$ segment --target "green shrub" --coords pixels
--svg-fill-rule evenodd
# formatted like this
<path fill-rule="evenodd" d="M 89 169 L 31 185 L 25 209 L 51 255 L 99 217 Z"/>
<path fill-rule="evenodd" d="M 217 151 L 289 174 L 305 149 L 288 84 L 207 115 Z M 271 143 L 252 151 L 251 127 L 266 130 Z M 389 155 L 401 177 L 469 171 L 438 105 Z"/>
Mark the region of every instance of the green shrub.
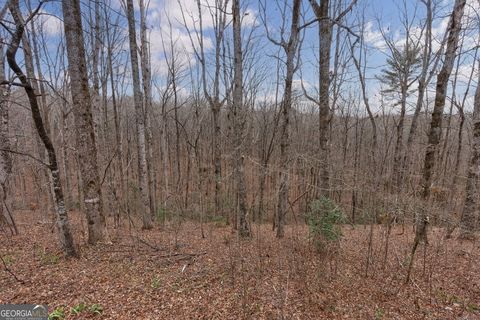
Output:
<path fill-rule="evenodd" d="M 320 252 L 325 252 L 338 244 L 342 236 L 341 224 L 345 222 L 345 216 L 341 210 L 330 198 L 323 197 L 318 200 L 313 201 L 310 205 L 310 211 L 307 213 L 306 218 L 309 229 L 310 236 L 316 248 Z"/>

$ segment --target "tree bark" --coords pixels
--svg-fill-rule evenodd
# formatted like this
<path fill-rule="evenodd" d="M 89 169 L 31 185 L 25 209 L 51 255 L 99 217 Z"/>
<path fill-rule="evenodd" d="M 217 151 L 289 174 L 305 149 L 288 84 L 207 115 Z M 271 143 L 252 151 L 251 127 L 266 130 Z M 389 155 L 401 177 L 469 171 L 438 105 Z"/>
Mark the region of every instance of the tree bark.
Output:
<path fill-rule="evenodd" d="M 141 90 L 140 79 L 139 65 L 138 61 L 135 22 L 133 0 L 126 0 L 126 13 L 128 21 L 129 40 L 130 52 L 131 66 L 133 82 L 136 124 L 137 144 L 138 166 L 139 189 L 140 197 L 140 206 L 142 213 L 143 229 L 151 229 L 153 226 L 152 213 L 150 210 L 150 202 L 148 184 L 148 171 L 146 153 L 146 135 L 144 109 L 142 105 L 143 101 L 143 95 Z"/>
<path fill-rule="evenodd" d="M 430 189 L 432 182 L 433 170 L 435 166 L 436 158 L 436 153 L 440 141 L 442 130 L 442 120 L 444 109 L 449 78 L 452 70 L 456 54 L 461 26 L 461 21 L 463 14 L 466 0 L 455 0 L 454 7 L 450 19 L 447 31 L 448 35 L 444 59 L 444 63 L 437 77 L 437 81 L 434 104 L 428 137 L 428 143 L 424 161 L 422 181 L 422 197 L 426 202 L 430 195 Z M 423 240 L 427 244 L 427 229 L 429 218 L 425 207 L 420 213 L 417 220 L 416 232 L 414 242 L 412 249 L 410 262 L 406 282 L 409 282 L 414 260 L 414 256 L 419 243 Z"/>
<path fill-rule="evenodd" d="M 290 116 L 292 105 L 292 91 L 293 77 L 296 69 L 295 60 L 299 44 L 299 22 L 301 6 L 301 0 L 294 0 L 293 3 L 291 28 L 288 43 L 284 43 L 283 47 L 287 56 L 286 63 L 286 71 L 284 92 L 281 109 L 280 144 L 280 171 L 276 219 L 275 225 L 277 229 L 275 237 L 280 238 L 284 237 L 284 228 L 286 215 L 288 208 L 289 180 L 290 158 L 289 150 L 290 144 L 290 137 L 289 133 L 290 127 Z"/>
<path fill-rule="evenodd" d="M 2 149 L 0 152 L 0 223 L 5 222 L 9 227 L 12 234 L 18 234 L 18 230 L 9 205 L 9 179 L 12 172 L 13 161 L 10 153 L 4 150 L 10 150 L 9 127 L 9 102 L 8 104 L 9 89 L 4 89 L 4 87 L 0 85 L 0 148 Z M 0 82 L 4 81 L 5 70 L 4 61 L 4 55 L 3 40 L 0 36 Z"/>
<path fill-rule="evenodd" d="M 76 256 L 77 254 L 72 235 L 70 229 L 68 217 L 68 213 L 65 206 L 62 186 L 54 147 L 45 129 L 41 115 L 40 109 L 37 100 L 37 95 L 29 80 L 16 62 L 16 56 L 25 28 L 24 22 L 20 12 L 18 0 L 11 0 L 9 4 L 9 8 L 15 23 L 16 27 L 6 53 L 8 64 L 20 81 L 23 86 L 28 98 L 35 127 L 39 136 L 47 151 L 49 162 L 48 167 L 52 176 L 52 180 L 54 193 L 54 197 L 56 209 L 56 222 L 59 233 L 59 240 L 62 251 L 68 256 Z"/>
<path fill-rule="evenodd" d="M 472 145 L 468 170 L 467 175 L 465 203 L 464 204 L 463 211 L 460 223 L 460 239 L 475 239 L 474 235 L 479 215 L 478 201 L 479 197 L 478 192 L 478 183 L 480 176 L 480 80 L 477 85 L 474 102 L 473 125 L 472 123 L 473 130 Z"/>
<path fill-rule="evenodd" d="M 86 63 L 80 5 L 79 0 L 63 0 L 62 4 L 66 42 L 69 75 L 71 80 L 71 90 L 75 123 L 77 153 L 79 158 L 80 171 L 83 183 L 83 191 L 85 207 L 85 212 L 88 224 L 88 244 L 95 244 L 100 241 L 108 241 L 106 222 L 103 210 L 103 203 L 98 166 L 98 161 L 96 140 L 92 112 L 92 106 L 90 96 Z M 98 96 L 98 91 L 94 93 Z"/>
<path fill-rule="evenodd" d="M 153 159 L 153 149 L 151 125 L 152 107 L 151 69 L 150 62 L 149 46 L 147 38 L 146 9 L 144 0 L 139 0 L 140 8 L 140 28 L 141 50 L 141 61 L 142 79 L 144 94 L 144 99 L 145 103 L 144 108 L 145 120 L 146 142 L 146 146 L 148 177 L 149 199 L 150 210 L 153 216 L 156 212 L 156 205 L 155 190 L 156 172 Z"/>
<path fill-rule="evenodd" d="M 243 104 L 243 58 L 241 34 L 240 0 L 232 0 L 233 26 L 234 50 L 234 83 L 233 96 L 234 136 L 235 178 L 237 186 L 238 212 L 237 218 L 238 220 L 238 232 L 241 237 L 250 237 L 251 234 L 247 218 L 247 207 L 244 156 L 244 142 L 246 114 L 245 106 Z"/>
<path fill-rule="evenodd" d="M 332 37 L 332 23 L 329 17 L 329 0 L 321 0 L 319 5 L 315 0 L 309 0 L 316 17 L 319 22 L 319 99 L 318 103 L 319 107 L 319 145 L 320 149 L 319 160 L 319 177 L 318 181 L 319 195 L 323 197 L 329 197 L 329 131 L 330 113 L 329 94 L 330 78 L 330 56 Z"/>

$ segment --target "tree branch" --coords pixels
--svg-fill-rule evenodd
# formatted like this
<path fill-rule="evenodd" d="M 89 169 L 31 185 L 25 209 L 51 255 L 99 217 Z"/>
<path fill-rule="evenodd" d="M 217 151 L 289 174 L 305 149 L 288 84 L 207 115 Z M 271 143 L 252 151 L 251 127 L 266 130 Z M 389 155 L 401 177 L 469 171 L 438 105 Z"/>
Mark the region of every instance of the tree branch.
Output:
<path fill-rule="evenodd" d="M 30 154 L 17 151 L 8 149 L 0 148 L 0 151 L 5 152 L 7 152 L 19 155 L 25 156 L 32 159 L 49 168 L 50 168 L 50 164 L 48 164 L 42 160 L 31 155 Z"/>

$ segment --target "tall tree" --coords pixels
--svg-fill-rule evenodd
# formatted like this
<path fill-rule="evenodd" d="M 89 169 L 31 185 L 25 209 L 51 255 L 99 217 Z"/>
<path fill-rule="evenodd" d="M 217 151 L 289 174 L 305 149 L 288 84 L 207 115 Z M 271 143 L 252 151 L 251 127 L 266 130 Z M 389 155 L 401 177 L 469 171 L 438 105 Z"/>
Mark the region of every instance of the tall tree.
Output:
<path fill-rule="evenodd" d="M 461 23 L 464 11 L 466 0 L 455 0 L 454 7 L 449 22 L 447 30 L 448 35 L 443 65 L 437 77 L 434 105 L 428 135 L 428 143 L 424 161 L 422 181 L 422 196 L 424 200 L 428 199 L 430 195 L 433 174 L 433 170 L 435 166 L 437 149 L 440 141 L 442 130 L 442 120 L 444 109 L 449 78 L 455 61 L 461 27 Z M 416 230 L 406 282 L 409 282 L 415 254 L 418 245 L 422 240 L 427 244 L 427 227 L 429 222 L 429 218 L 425 207 L 418 216 Z"/>
<path fill-rule="evenodd" d="M 148 174 L 149 200 L 150 210 L 153 215 L 156 211 L 156 197 L 155 199 L 156 180 L 155 167 L 153 161 L 153 151 L 154 147 L 152 139 L 151 119 L 153 110 L 152 95 L 150 51 L 147 32 L 147 10 L 144 0 L 139 0 L 140 10 L 140 30 L 141 52 L 141 67 L 142 81 L 144 93 L 144 109 L 145 123 L 147 166 Z"/>
<path fill-rule="evenodd" d="M 396 137 L 394 151 L 393 160 L 392 180 L 395 191 L 399 192 L 401 188 L 401 180 L 402 176 L 401 172 L 402 164 L 404 123 L 407 109 L 407 99 L 411 93 L 411 87 L 416 79 L 416 72 L 421 61 L 419 55 L 419 47 L 414 45 L 411 41 L 408 28 L 407 28 L 405 44 L 400 48 L 396 47 L 392 40 L 384 38 L 390 50 L 390 55 L 386 61 L 386 67 L 382 69 L 378 78 L 384 86 L 382 92 L 386 97 L 392 101 L 394 106 L 400 105 L 400 111 L 396 125 Z M 404 24 L 408 27 L 408 21 Z"/>
<path fill-rule="evenodd" d="M 240 6 L 240 0 L 232 0 L 233 26 L 234 50 L 234 77 L 233 100 L 234 136 L 235 178 L 237 186 L 237 190 L 238 208 L 239 212 L 238 217 L 238 232 L 240 236 L 245 237 L 250 236 L 250 230 L 247 219 L 246 187 L 245 176 L 244 153 L 243 155 L 245 133 L 246 111 L 243 101 L 243 64 L 242 41 Z"/>
<path fill-rule="evenodd" d="M 30 14 L 28 18 L 24 20 L 21 14 L 18 0 L 11 0 L 9 3 L 9 8 L 15 24 L 15 29 L 12 33 L 12 37 L 6 53 L 7 61 L 10 68 L 18 78 L 27 95 L 30 106 L 32 117 L 38 134 L 48 154 L 48 167 L 50 171 L 53 186 L 56 218 L 56 224 L 58 231 L 60 246 L 66 256 L 76 256 L 77 252 L 74 243 L 73 237 L 70 230 L 68 215 L 65 205 L 63 191 L 57 159 L 54 147 L 50 138 L 45 128 L 37 99 L 37 95 L 30 81 L 18 64 L 16 60 L 16 55 L 22 39 L 26 24 L 37 14 L 41 7 L 40 6 Z"/>
<path fill-rule="evenodd" d="M 152 212 L 150 210 L 150 203 L 148 181 L 148 170 L 147 163 L 145 118 L 143 104 L 143 96 L 141 87 L 139 65 L 137 52 L 138 50 L 136 39 L 136 32 L 134 12 L 133 0 L 126 0 L 126 13 L 128 21 L 129 42 L 132 77 L 133 81 L 133 87 L 135 110 L 136 129 L 137 141 L 138 172 L 140 200 L 140 208 L 142 212 L 143 229 L 151 229 L 153 226 Z"/>
<path fill-rule="evenodd" d="M 18 234 L 18 230 L 13 217 L 9 204 L 9 181 L 12 170 L 12 158 L 10 153 L 9 122 L 9 105 L 8 98 L 10 89 L 0 85 L 0 225 L 4 222 L 8 225 L 13 235 L 14 234 Z M 3 45 L 3 40 L 0 36 L 0 83 L 5 82 L 4 48 Z M 0 19 L 2 18 L 0 13 Z"/>
<path fill-rule="evenodd" d="M 214 202 L 214 209 L 215 215 L 223 214 L 221 201 L 222 189 L 222 161 L 220 112 L 222 107 L 227 99 L 230 88 L 226 88 L 224 96 L 221 98 L 221 88 L 222 48 L 224 41 L 228 0 L 215 0 L 215 5 L 208 8 L 213 21 L 214 47 L 213 51 L 214 59 L 211 76 L 208 72 L 209 67 L 206 59 L 202 7 L 201 0 L 196 1 L 198 12 L 198 28 L 194 26 L 196 33 L 195 40 L 186 20 L 185 12 L 182 7 L 182 16 L 184 25 L 188 32 L 190 40 L 201 69 L 201 81 L 204 95 L 209 105 L 212 116 L 213 133 L 212 140 L 215 189 Z M 208 78 L 211 78 L 211 85 L 209 85 Z"/>
<path fill-rule="evenodd" d="M 319 176 L 318 183 L 319 195 L 328 197 L 330 188 L 329 183 L 330 178 L 329 175 L 329 127 L 331 119 L 330 102 L 330 84 L 331 80 L 330 69 L 332 38 L 332 28 L 335 23 L 339 23 L 342 19 L 355 5 L 357 0 L 353 0 L 346 9 L 333 19 L 329 15 L 330 5 L 330 0 L 320 0 L 320 4 L 315 0 L 308 0 L 311 6 L 318 22 L 319 56 L 319 91 L 318 102 L 311 98 L 319 107 L 319 147 L 320 151 L 319 160 Z"/>
<path fill-rule="evenodd" d="M 328 139 L 329 135 L 328 131 L 330 118 L 330 101 L 329 97 L 330 77 L 330 60 L 332 37 L 332 23 L 329 17 L 329 10 L 330 0 L 320 0 L 320 5 L 314 0 L 309 0 L 311 6 L 316 17 L 319 22 L 318 32 L 319 46 L 319 95 L 318 99 L 319 113 L 319 146 L 320 150 L 319 159 L 319 177 L 318 182 L 319 194 L 322 196 L 328 196 L 329 188 L 329 169 L 328 156 L 329 152 Z"/>
<path fill-rule="evenodd" d="M 88 77 L 85 54 L 81 13 L 80 4 L 80 0 L 63 0 L 62 5 L 68 64 L 73 107 L 73 112 L 75 120 L 75 131 L 77 151 L 79 162 L 81 176 L 83 184 L 83 192 L 85 208 L 85 212 L 88 223 L 88 243 L 95 244 L 99 241 L 108 241 L 105 215 L 103 211 L 103 202 L 98 168 L 96 139 L 92 114 L 92 104 L 89 89 Z"/>
<path fill-rule="evenodd" d="M 276 210 L 274 221 L 274 227 L 276 227 L 276 237 L 280 238 L 284 237 L 284 228 L 286 215 L 288 208 L 289 185 L 290 155 L 290 122 L 293 99 L 293 77 L 298 67 L 298 56 L 300 44 L 300 26 L 299 26 L 301 6 L 301 0 L 293 0 L 290 30 L 288 40 L 284 38 L 283 25 L 282 29 L 280 41 L 271 38 L 268 32 L 268 27 L 266 27 L 267 35 L 270 41 L 284 50 L 286 57 L 285 65 L 286 71 L 284 83 L 284 90 L 281 103 L 280 118 L 280 151 L 279 160 L 280 164 L 279 181 Z"/>
<path fill-rule="evenodd" d="M 478 184 L 480 176 L 480 72 L 479 75 L 474 101 L 473 122 L 472 126 L 473 130 L 472 144 L 468 169 L 466 186 L 465 199 L 460 225 L 460 238 L 465 239 L 474 239 L 474 234 L 479 216 L 478 199 L 479 201 Z M 479 61 L 479 67 L 480 65 L 480 59 Z"/>
<path fill-rule="evenodd" d="M 440 55 L 438 55 L 430 73 L 428 73 L 432 56 L 432 27 L 433 17 L 432 0 L 422 0 L 426 8 L 425 32 L 421 62 L 421 70 L 418 79 L 418 83 L 417 98 L 415 106 L 414 114 L 413 114 L 409 131 L 404 155 L 402 172 L 404 176 L 407 175 L 411 165 L 411 151 L 418 124 L 418 119 L 423 106 L 426 89 L 428 84 L 433 76 L 433 72 L 436 68 L 436 65 L 439 60 Z"/>

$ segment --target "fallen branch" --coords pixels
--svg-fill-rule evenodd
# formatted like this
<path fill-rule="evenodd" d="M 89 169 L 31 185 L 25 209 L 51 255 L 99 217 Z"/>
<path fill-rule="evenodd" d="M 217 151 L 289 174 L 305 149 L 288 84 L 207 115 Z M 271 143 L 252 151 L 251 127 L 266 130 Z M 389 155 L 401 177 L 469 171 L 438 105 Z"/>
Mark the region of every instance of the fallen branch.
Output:
<path fill-rule="evenodd" d="M 4 270 L 9 273 L 9 274 L 13 276 L 14 279 L 18 282 L 22 284 L 25 284 L 25 282 L 17 277 L 8 267 L 4 260 L 2 256 L 0 256 L 0 260 L 1 260 L 4 267 Z"/>
<path fill-rule="evenodd" d="M 156 251 L 160 251 L 162 249 L 158 247 L 154 245 L 153 245 L 137 236 L 135 236 L 133 237 L 139 241 L 139 242 Z"/>

